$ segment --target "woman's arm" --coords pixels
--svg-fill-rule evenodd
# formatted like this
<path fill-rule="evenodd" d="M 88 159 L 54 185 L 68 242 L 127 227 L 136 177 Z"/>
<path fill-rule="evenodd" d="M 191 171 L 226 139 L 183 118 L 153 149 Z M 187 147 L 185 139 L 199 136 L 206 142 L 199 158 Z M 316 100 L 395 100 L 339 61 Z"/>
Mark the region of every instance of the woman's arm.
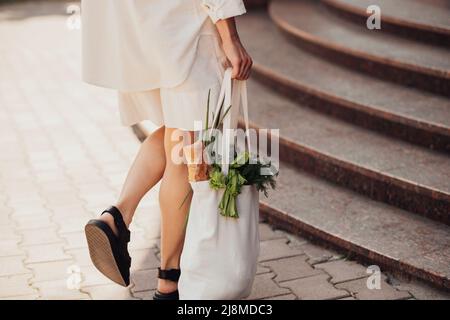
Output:
<path fill-rule="evenodd" d="M 239 80 L 245 80 L 249 77 L 252 64 L 252 59 L 246 51 L 239 38 L 234 17 L 246 13 L 246 9 L 243 0 L 197 0 L 201 2 L 213 22 L 216 26 L 222 40 L 223 49 L 233 69 L 232 73 L 232 77 Z"/>
<path fill-rule="evenodd" d="M 238 34 L 234 17 L 230 17 L 230 18 L 218 20 L 215 25 L 222 40 L 222 44 L 224 52 L 226 56 L 231 64 L 233 70 L 232 73 L 232 77 L 239 80 L 245 80 L 249 78 L 250 73 L 253 62 L 250 56 L 247 52 L 243 46 L 241 42 Z"/>

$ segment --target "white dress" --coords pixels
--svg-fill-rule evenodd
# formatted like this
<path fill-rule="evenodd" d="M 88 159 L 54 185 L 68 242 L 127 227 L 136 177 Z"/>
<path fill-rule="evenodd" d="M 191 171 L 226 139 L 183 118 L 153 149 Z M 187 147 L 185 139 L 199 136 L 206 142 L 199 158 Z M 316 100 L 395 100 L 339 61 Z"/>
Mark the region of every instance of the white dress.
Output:
<path fill-rule="evenodd" d="M 211 107 L 217 99 L 220 83 L 227 60 L 221 47 L 220 38 L 214 25 L 219 20 L 245 13 L 243 0 L 82 0 L 83 46 L 82 79 L 89 83 L 118 90 L 120 120 L 125 125 L 131 125 L 146 119 L 160 125 L 188 130 L 193 130 L 195 121 L 202 121 L 205 117 L 207 99 L 209 90 Z"/>

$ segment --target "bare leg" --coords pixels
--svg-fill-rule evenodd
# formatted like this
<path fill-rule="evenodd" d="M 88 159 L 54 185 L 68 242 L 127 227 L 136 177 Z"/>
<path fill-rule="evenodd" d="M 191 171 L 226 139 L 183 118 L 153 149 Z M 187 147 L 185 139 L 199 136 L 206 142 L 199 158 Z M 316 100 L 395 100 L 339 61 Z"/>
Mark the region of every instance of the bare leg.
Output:
<path fill-rule="evenodd" d="M 164 135 L 165 127 L 161 127 L 154 132 L 149 136 L 145 140 L 141 145 L 138 153 L 129 171 L 117 202 L 115 205 L 123 215 L 124 221 L 127 226 L 131 223 L 134 213 L 140 201 L 149 190 L 160 181 L 163 175 L 166 164 L 164 145 Z M 110 214 L 106 213 L 99 218 L 108 224 L 117 235 L 117 233 L 113 218 Z"/>
<path fill-rule="evenodd" d="M 179 269 L 180 257 L 184 241 L 186 221 L 191 199 L 191 188 L 188 179 L 188 173 L 186 164 L 182 163 L 175 163 L 172 156 L 172 152 L 179 156 L 182 156 L 182 151 L 180 147 L 183 145 L 183 131 L 176 129 L 166 128 L 165 132 L 164 143 L 166 155 L 166 165 L 160 189 L 160 193 L 159 197 L 161 210 L 161 269 Z M 168 293 L 177 289 L 177 284 L 171 281 L 159 279 L 158 284 L 158 291 L 164 293 Z M 191 135 L 189 132 L 184 135 Z"/>

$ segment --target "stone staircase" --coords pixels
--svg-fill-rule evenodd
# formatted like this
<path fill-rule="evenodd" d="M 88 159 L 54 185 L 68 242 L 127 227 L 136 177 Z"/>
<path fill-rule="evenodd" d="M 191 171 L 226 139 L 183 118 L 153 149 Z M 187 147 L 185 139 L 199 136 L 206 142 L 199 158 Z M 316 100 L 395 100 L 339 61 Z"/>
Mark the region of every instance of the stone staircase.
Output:
<path fill-rule="evenodd" d="M 450 46 L 450 27 L 448 11 L 449 9 L 449 4 L 447 0 L 378 0 L 323 0 L 321 1 L 337 13 L 361 23 L 365 23 L 367 16 L 366 9 L 369 5 L 376 4 L 383 8 L 383 29 L 406 37 L 443 46 Z"/>
<path fill-rule="evenodd" d="M 261 214 L 274 225 L 342 249 L 384 269 L 421 279 L 442 288 L 450 289 L 450 51 L 447 45 L 450 27 L 450 8 L 438 0 L 369 1 L 381 6 L 388 28 L 374 31 L 366 29 L 364 1 L 340 0 L 274 0 L 265 8 L 256 9 L 238 18 L 239 30 L 243 41 L 254 59 L 253 77 L 248 83 L 251 125 L 256 128 L 279 128 L 281 168 L 277 189 L 273 191 L 268 199 L 262 198 Z M 399 10 L 408 3 L 415 4 L 407 10 Z M 418 7 L 424 14 L 418 16 Z"/>

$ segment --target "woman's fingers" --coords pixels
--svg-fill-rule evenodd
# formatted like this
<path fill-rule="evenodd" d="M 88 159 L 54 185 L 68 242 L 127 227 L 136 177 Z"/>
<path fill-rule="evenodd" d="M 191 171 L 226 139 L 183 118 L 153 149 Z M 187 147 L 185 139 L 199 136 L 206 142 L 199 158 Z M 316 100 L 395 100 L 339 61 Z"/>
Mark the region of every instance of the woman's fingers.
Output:
<path fill-rule="evenodd" d="M 252 60 L 248 55 L 248 57 L 244 66 L 243 75 L 243 79 L 246 80 L 249 78 L 251 70 L 253 64 Z"/>
<path fill-rule="evenodd" d="M 232 78 L 234 79 L 241 80 L 245 80 L 249 78 L 251 68 L 253 63 L 251 58 L 247 53 L 243 47 L 239 48 L 235 48 L 238 49 L 234 52 L 235 54 L 233 58 L 228 60 L 232 68 Z"/>
<path fill-rule="evenodd" d="M 242 61 L 239 59 L 237 59 L 232 62 L 232 78 L 235 79 L 239 79 L 241 73 Z"/>
<path fill-rule="evenodd" d="M 232 41 L 222 41 L 222 47 L 226 56 L 228 61 L 232 68 L 232 78 L 239 80 L 245 80 L 249 77 L 252 64 L 252 60 L 239 40 Z"/>
<path fill-rule="evenodd" d="M 240 66 L 238 75 L 236 79 L 241 80 L 246 80 L 249 78 L 250 72 L 252 66 L 252 62 L 251 58 L 247 55 L 245 55 Z"/>
<path fill-rule="evenodd" d="M 248 61 L 247 57 L 244 57 L 243 61 L 241 65 L 240 75 L 239 73 L 240 80 L 245 80 L 246 78 L 246 67 L 248 63 Z"/>
<path fill-rule="evenodd" d="M 235 63 L 233 66 L 233 71 L 236 67 L 236 71 L 235 75 L 234 72 L 233 73 L 234 76 L 233 79 L 242 80 L 244 80 L 245 74 L 245 64 L 246 64 L 245 60 L 240 60 L 239 62 L 235 62 Z"/>

